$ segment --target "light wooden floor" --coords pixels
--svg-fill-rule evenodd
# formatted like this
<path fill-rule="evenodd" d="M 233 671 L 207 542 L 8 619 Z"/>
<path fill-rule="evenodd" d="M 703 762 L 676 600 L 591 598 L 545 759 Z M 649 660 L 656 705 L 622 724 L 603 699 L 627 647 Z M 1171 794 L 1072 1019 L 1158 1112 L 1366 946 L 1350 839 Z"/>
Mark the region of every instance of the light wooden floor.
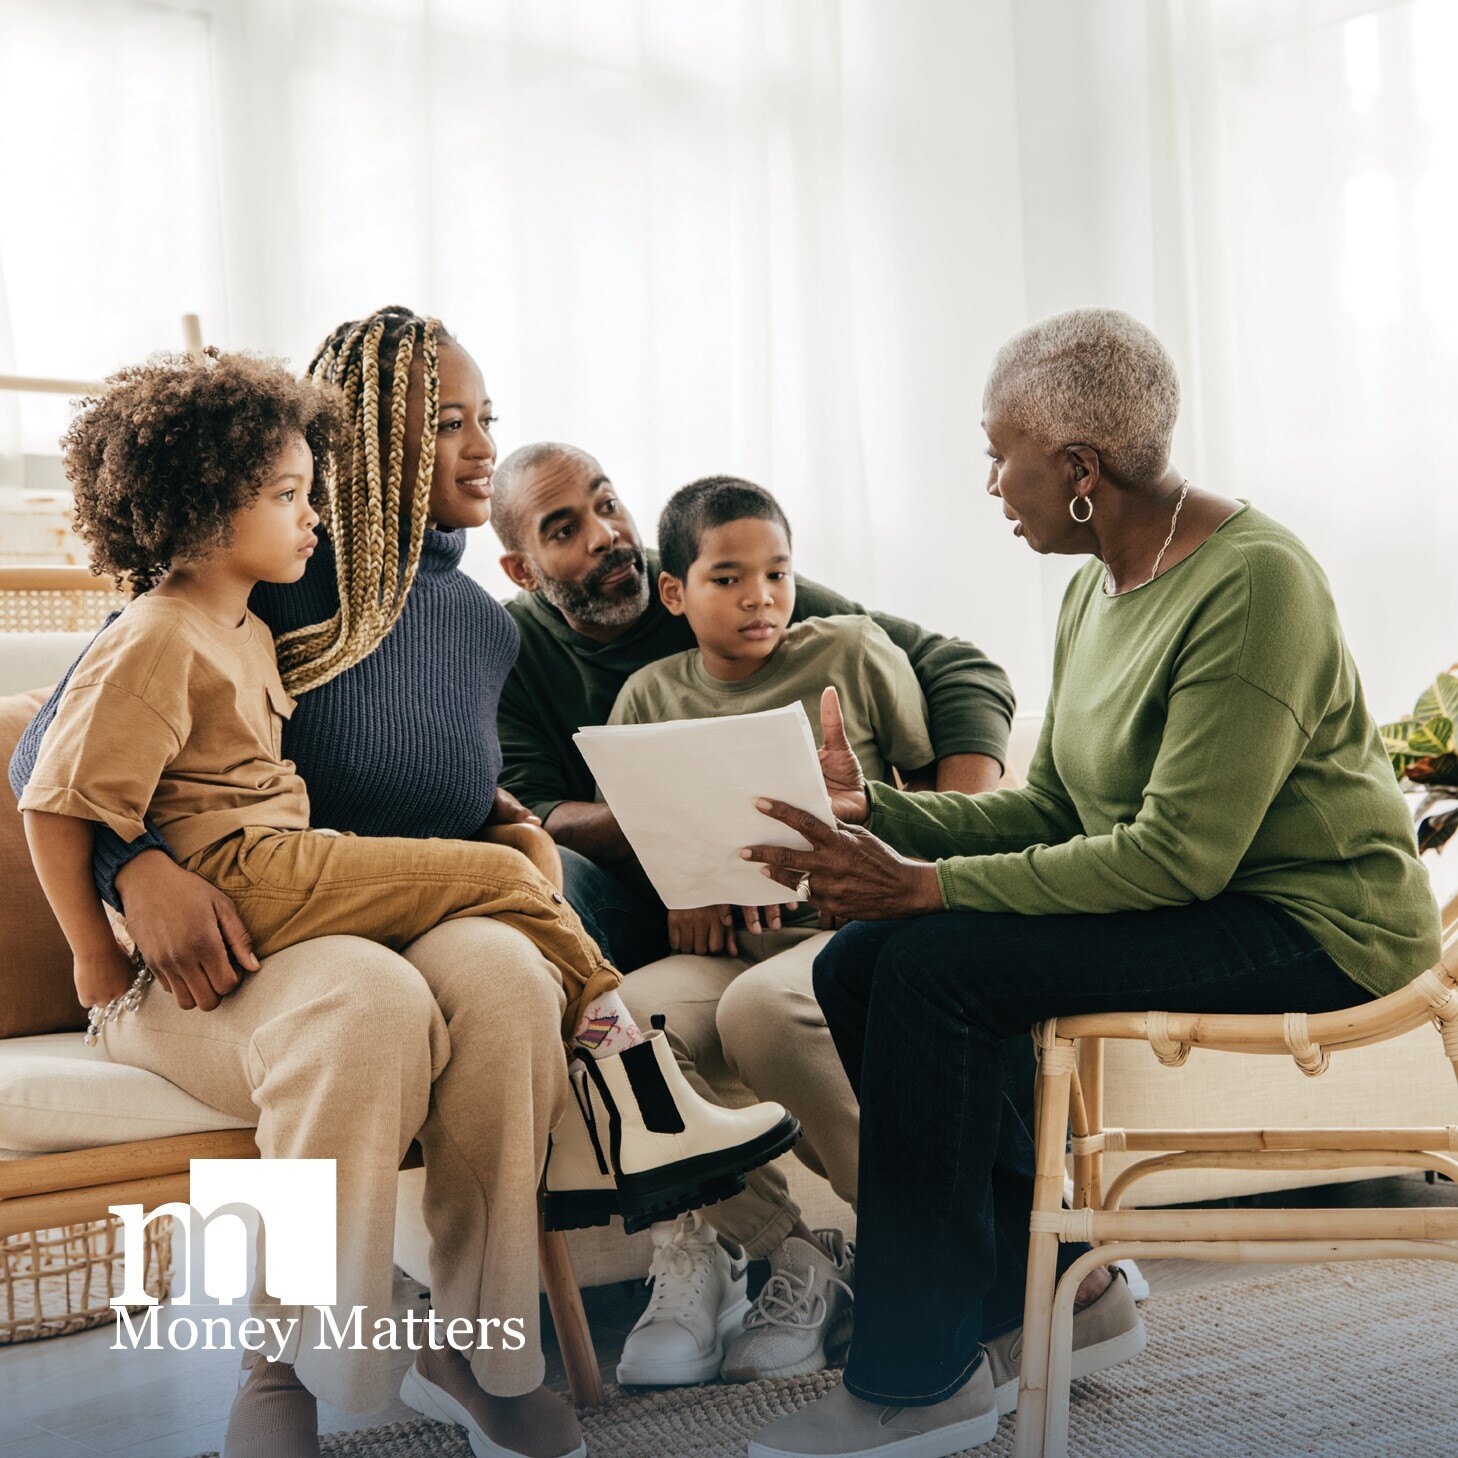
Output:
<path fill-rule="evenodd" d="M 240 1361 L 237 1352 L 112 1352 L 113 1331 L 106 1329 L 0 1349 L 0 1454 L 7 1458 L 186 1458 L 220 1448 Z M 1429 1185 L 1416 1175 L 1233 1203 L 1378 1205 L 1458 1205 L 1458 1185 Z M 624 1339 L 645 1303 L 642 1285 L 596 1288 L 584 1294 L 601 1368 L 609 1381 Z M 1157 1260 L 1144 1267 L 1154 1295 L 1265 1276 L 1280 1267 Z M 322 1407 L 321 1429 L 331 1431 L 370 1427 L 417 1416 L 397 1402 L 374 1415 L 350 1414 Z M 427 1298 L 420 1286 L 397 1272 L 393 1314 L 426 1310 Z M 565 1392 L 561 1361 L 550 1343 L 551 1325 L 543 1310 L 543 1331 L 549 1335 L 548 1382 Z M 409 1353 L 392 1354 L 397 1383 L 412 1358 Z"/>

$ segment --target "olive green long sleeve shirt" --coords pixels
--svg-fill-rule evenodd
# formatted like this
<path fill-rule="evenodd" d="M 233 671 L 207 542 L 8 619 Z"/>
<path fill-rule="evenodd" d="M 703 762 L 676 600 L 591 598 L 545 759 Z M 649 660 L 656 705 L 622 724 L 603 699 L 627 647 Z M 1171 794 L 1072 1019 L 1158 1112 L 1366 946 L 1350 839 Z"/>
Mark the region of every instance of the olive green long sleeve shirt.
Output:
<path fill-rule="evenodd" d="M 1226 891 L 1262 897 L 1280 906 L 1308 930 L 1352 981 L 1379 995 L 1396 990 L 1437 959 L 1440 942 L 1437 907 L 1408 814 L 1365 700 L 1324 573 L 1294 534 L 1246 505 L 1186 559 L 1143 588 L 1110 598 L 1101 590 L 1102 564 L 1093 560 L 1072 579 L 1060 614 L 1049 708 L 1025 788 L 973 797 L 872 788 L 871 830 L 905 853 L 935 860 L 946 907 L 1043 915 L 1144 910 L 1206 901 Z"/>

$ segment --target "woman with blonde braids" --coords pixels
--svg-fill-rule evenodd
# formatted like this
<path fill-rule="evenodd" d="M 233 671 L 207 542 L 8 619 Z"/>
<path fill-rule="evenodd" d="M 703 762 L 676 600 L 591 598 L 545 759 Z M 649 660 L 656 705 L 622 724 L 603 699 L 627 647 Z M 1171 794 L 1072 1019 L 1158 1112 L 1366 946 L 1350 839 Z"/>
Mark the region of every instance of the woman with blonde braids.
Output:
<path fill-rule="evenodd" d="M 103 1030 L 108 1057 L 158 1073 L 224 1114 L 255 1124 L 264 1157 L 334 1159 L 337 1179 L 337 1331 L 362 1307 L 366 1351 L 340 1349 L 316 1308 L 283 1308 L 256 1285 L 253 1313 L 278 1319 L 291 1336 L 278 1350 L 248 1354 L 229 1422 L 223 1458 L 317 1458 L 317 1397 L 349 1410 L 378 1408 L 387 1397 L 387 1358 L 368 1347 L 373 1322 L 390 1313 L 396 1170 L 413 1139 L 425 1152 L 424 1216 L 432 1239 L 432 1310 L 442 1327 L 463 1321 L 479 1335 L 467 1351 L 425 1348 L 408 1374 L 401 1395 L 427 1413 L 466 1425 L 475 1454 L 551 1458 L 585 1452 L 573 1412 L 542 1385 L 536 1267 L 537 1191 L 549 1134 L 565 1106 L 564 981 L 535 938 L 491 914 L 469 914 L 437 924 L 397 953 L 354 937 L 333 934 L 283 947 L 260 963 L 231 899 L 174 862 L 166 840 L 152 828 L 129 843 L 98 827 L 94 870 L 161 986 Z M 497 786 L 496 698 L 518 650 L 517 633 L 504 609 L 459 569 L 466 531 L 490 519 L 493 414 L 476 363 L 432 320 L 391 308 L 334 331 L 310 367 L 313 378 L 343 391 L 349 442 L 328 465 L 327 528 L 298 582 L 259 585 L 248 605 L 272 629 L 294 710 L 281 744 L 308 784 L 311 824 L 416 853 L 424 869 L 377 875 L 379 901 L 424 898 L 448 859 L 471 860 L 444 842 L 478 839 L 489 823 L 533 819 Z M 245 851 L 235 893 L 249 915 L 283 888 L 270 863 L 249 870 Z M 230 447 L 233 403 L 185 421 L 167 442 L 209 435 Z M 66 683 L 28 730 L 11 772 L 27 780 Z M 348 861 L 372 854 L 370 842 L 298 830 L 281 839 L 352 848 Z M 326 915 L 335 888 L 322 885 L 298 915 Z M 657 1035 L 615 1056 L 649 1054 Z M 354 887 L 361 917 L 378 910 Z M 620 1037 L 637 1033 L 623 1008 Z"/>

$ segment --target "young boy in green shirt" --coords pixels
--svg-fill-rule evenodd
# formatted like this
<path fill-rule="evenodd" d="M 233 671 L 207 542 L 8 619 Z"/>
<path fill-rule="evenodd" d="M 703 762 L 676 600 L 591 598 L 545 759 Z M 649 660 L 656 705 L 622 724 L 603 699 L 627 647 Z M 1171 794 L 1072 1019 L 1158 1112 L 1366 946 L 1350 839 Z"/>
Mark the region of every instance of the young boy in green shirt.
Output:
<path fill-rule="evenodd" d="M 925 700 L 909 659 L 870 617 L 854 615 L 807 619 L 791 625 L 795 596 L 790 525 L 780 505 L 767 490 L 737 477 L 710 477 L 681 488 L 668 502 L 659 521 L 660 597 L 670 612 L 687 619 L 699 647 L 653 662 L 628 677 L 607 722 L 629 724 L 751 713 L 801 702 L 818 735 L 821 694 L 831 684 L 839 693 L 848 739 L 868 778 L 890 782 L 893 765 L 905 780 L 934 761 Z M 675 951 L 734 951 L 732 907 L 715 906 L 668 913 L 670 947 Z M 744 908 L 746 927 L 758 931 L 759 909 Z M 796 908 L 793 920 L 816 917 L 805 908 Z M 767 919 L 778 925 L 774 908 Z"/>

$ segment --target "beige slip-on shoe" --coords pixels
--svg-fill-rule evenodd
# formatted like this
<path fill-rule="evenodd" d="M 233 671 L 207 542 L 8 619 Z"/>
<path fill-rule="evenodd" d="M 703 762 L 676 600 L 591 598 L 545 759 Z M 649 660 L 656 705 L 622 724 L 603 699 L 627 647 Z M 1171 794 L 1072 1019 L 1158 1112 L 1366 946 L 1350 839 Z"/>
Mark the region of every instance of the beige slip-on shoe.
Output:
<path fill-rule="evenodd" d="M 1076 1380 L 1131 1359 L 1145 1349 L 1148 1335 L 1130 1290 L 1127 1277 L 1121 1269 L 1111 1268 L 1111 1283 L 1097 1299 L 1073 1315 L 1071 1377 Z M 1018 1327 L 986 1343 L 999 1413 L 1004 1415 L 1016 1410 L 1022 1349 L 1022 1327 Z"/>
<path fill-rule="evenodd" d="M 998 1418 L 988 1361 L 984 1357 L 966 1384 L 951 1397 L 932 1406 L 900 1408 L 857 1398 L 842 1385 L 795 1413 L 764 1428 L 749 1444 L 748 1458 L 946 1458 L 991 1441 L 997 1434 Z"/>

